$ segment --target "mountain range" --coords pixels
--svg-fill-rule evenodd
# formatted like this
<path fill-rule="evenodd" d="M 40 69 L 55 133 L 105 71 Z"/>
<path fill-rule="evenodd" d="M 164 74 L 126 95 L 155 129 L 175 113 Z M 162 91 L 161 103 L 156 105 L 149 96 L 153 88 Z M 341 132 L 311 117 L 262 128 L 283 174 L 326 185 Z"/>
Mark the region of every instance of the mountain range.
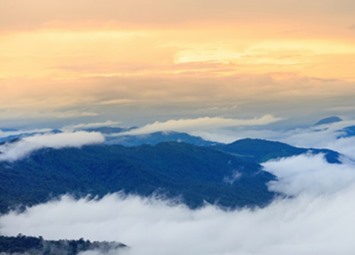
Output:
<path fill-rule="evenodd" d="M 326 150 L 297 148 L 286 144 L 258 139 L 243 139 L 227 145 L 215 144 L 208 144 L 201 146 L 179 142 L 166 142 L 153 145 L 142 145 L 130 147 L 119 145 L 95 145 L 78 148 L 44 149 L 34 152 L 27 158 L 13 162 L 0 162 L 0 212 L 4 213 L 10 209 L 41 203 L 64 194 L 70 194 L 80 197 L 89 195 L 101 197 L 109 193 L 119 192 L 144 196 L 159 196 L 177 201 L 185 204 L 191 208 L 196 208 L 202 206 L 206 203 L 215 204 L 224 208 L 264 206 L 271 202 L 277 194 L 269 191 L 267 187 L 268 182 L 275 180 L 275 176 L 262 170 L 261 163 L 271 159 L 299 155 L 303 153 L 323 153 L 330 163 L 339 163 L 337 152 Z"/>
<path fill-rule="evenodd" d="M 167 132 L 155 132 L 147 134 L 141 135 L 127 135 L 107 136 L 106 139 L 106 144 L 119 144 L 125 146 L 131 146 L 150 145 L 154 145 L 165 142 L 175 142 L 186 143 L 195 145 L 200 146 L 212 146 L 220 143 L 205 140 L 200 137 L 191 135 L 187 133 L 171 131 Z"/>

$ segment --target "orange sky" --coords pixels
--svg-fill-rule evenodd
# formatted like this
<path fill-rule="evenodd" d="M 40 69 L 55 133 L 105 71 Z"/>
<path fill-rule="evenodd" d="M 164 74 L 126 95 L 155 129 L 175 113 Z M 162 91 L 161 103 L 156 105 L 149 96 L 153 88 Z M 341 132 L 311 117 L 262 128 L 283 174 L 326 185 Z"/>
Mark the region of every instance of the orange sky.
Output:
<path fill-rule="evenodd" d="M 166 118 L 170 115 L 230 116 L 234 114 L 255 115 L 266 113 L 278 115 L 288 114 L 286 110 L 278 111 L 279 106 L 293 108 L 299 104 L 315 103 L 317 111 L 325 108 L 352 109 L 351 97 L 355 97 L 355 2 L 348 0 L 317 0 L 313 1 L 271 0 L 267 1 L 225 0 L 216 1 L 158 0 L 105 1 L 83 0 L 70 1 L 66 0 L 0 0 L 0 102 L 0 120 L 22 119 L 69 118 L 95 118 L 115 115 L 127 121 L 133 112 L 140 111 L 152 119 Z M 301 106 L 300 115 L 306 108 Z M 211 108 L 220 110 L 208 112 Z M 139 117 L 138 113 L 132 117 Z"/>

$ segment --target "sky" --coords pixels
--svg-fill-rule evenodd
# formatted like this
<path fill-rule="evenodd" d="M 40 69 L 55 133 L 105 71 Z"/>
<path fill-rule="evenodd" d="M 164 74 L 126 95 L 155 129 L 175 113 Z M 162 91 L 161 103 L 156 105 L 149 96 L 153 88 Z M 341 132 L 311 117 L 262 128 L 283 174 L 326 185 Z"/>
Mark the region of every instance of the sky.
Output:
<path fill-rule="evenodd" d="M 59 125 L 112 120 L 127 125 L 143 125 L 157 121 L 166 121 L 177 119 L 221 118 L 234 119 L 251 119 L 271 115 L 275 118 L 294 120 L 316 119 L 320 116 L 334 115 L 349 116 L 354 109 L 355 83 L 355 2 L 351 0 L 271 0 L 267 1 L 247 0 L 194 1 L 180 0 L 124 0 L 120 1 L 68 0 L 0 0 L 0 122 L 2 127 L 40 125 Z"/>

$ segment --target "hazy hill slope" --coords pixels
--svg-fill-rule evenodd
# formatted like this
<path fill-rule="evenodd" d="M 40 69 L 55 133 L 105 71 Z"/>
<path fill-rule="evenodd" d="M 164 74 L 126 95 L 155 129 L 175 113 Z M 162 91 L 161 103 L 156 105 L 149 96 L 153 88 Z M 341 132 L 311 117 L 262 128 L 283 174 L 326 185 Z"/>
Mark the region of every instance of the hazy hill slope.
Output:
<path fill-rule="evenodd" d="M 329 116 L 331 117 L 327 117 L 320 120 L 316 123 L 315 122 L 315 126 L 321 125 L 330 124 L 338 122 L 340 122 L 343 120 L 339 117 L 337 116 Z"/>
<path fill-rule="evenodd" d="M 218 144 L 219 143 L 204 140 L 200 137 L 191 135 L 186 133 L 169 131 L 171 132 L 156 132 L 148 134 L 140 135 L 127 135 L 111 137 L 106 137 L 106 144 L 119 144 L 125 146 L 130 146 L 151 145 L 155 145 L 164 142 L 181 142 L 195 145 L 200 146 L 209 146 Z"/>
<path fill-rule="evenodd" d="M 278 142 L 259 139 L 242 139 L 226 145 L 219 145 L 215 147 L 215 148 L 232 154 L 254 162 L 259 162 L 259 163 L 267 161 L 271 159 L 294 156 L 306 153 L 310 153 L 317 154 L 321 153 L 325 155 L 325 157 L 329 163 L 340 163 L 339 158 L 340 154 L 332 150 L 324 149 L 300 148 L 289 145 L 284 143 Z"/>

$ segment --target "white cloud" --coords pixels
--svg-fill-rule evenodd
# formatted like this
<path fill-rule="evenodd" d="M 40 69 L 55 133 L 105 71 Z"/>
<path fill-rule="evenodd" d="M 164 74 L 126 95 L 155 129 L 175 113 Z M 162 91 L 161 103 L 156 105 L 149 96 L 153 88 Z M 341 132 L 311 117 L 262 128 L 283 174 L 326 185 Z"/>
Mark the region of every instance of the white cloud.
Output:
<path fill-rule="evenodd" d="M 297 129 L 276 135 L 274 138 L 281 141 L 297 146 L 306 147 L 321 148 L 325 148 L 337 151 L 351 158 L 355 158 L 355 148 L 353 145 L 355 142 L 355 137 L 343 138 L 338 137 L 343 133 L 338 131 L 346 127 L 351 126 L 355 126 L 355 120 L 349 121 L 343 121 L 331 124 L 311 127 L 303 129 Z"/>
<path fill-rule="evenodd" d="M 223 180 L 224 182 L 229 184 L 231 185 L 235 183 L 237 181 L 242 177 L 242 173 L 237 170 L 234 170 L 232 174 L 229 176 L 225 176 Z"/>
<path fill-rule="evenodd" d="M 100 252 L 100 250 L 93 250 L 82 252 L 81 252 L 77 255 L 116 255 L 120 254 L 120 251 L 116 251 L 115 249 L 112 249 L 108 251 L 105 250 L 104 252 Z"/>
<path fill-rule="evenodd" d="M 328 148 L 338 151 L 347 156 L 353 159 L 355 159 L 355 145 L 354 147 L 355 141 L 355 137 L 352 137 L 348 138 L 344 138 L 338 139 L 335 141 L 326 145 Z"/>
<path fill-rule="evenodd" d="M 73 130 L 82 129 L 93 128 L 106 127 L 110 126 L 110 127 L 119 125 L 121 122 L 109 120 L 108 120 L 104 122 L 82 123 L 69 126 L 64 127 L 63 129 L 66 130 Z"/>
<path fill-rule="evenodd" d="M 269 185 L 269 189 L 273 191 L 283 193 L 290 196 L 297 196 L 301 194 L 308 193 L 315 195 L 320 195 L 338 192 L 352 186 L 355 182 L 355 166 L 349 161 L 345 164 L 329 164 L 321 154 L 311 155 L 301 155 L 274 161 L 270 161 L 263 164 L 265 170 L 277 176 L 279 181 L 272 181 Z"/>
<path fill-rule="evenodd" d="M 355 247 L 353 242 L 354 226 L 352 213 L 355 209 L 355 205 L 351 202 L 355 194 L 354 186 L 337 195 L 315 197 L 307 195 L 291 200 L 280 200 L 263 209 L 226 212 L 211 206 L 206 207 L 200 210 L 191 210 L 181 206 L 170 206 L 160 201 L 143 199 L 136 197 L 130 197 L 126 199 L 111 195 L 99 201 L 75 200 L 66 196 L 59 201 L 33 207 L 23 214 L 11 213 L 0 218 L 1 227 L 1 234 L 16 235 L 20 232 L 27 235 L 41 235 L 48 239 L 72 238 L 77 239 L 82 237 L 94 240 L 114 240 L 124 242 L 131 247 L 127 252 L 119 253 L 133 255 L 139 254 L 152 255 L 166 254 L 177 255 L 183 254 L 188 255 L 208 254 L 215 255 L 238 254 L 261 254 L 265 255 L 292 254 L 352 254 Z"/>
<path fill-rule="evenodd" d="M 281 119 L 270 115 L 265 115 L 259 118 L 247 119 L 236 119 L 217 117 L 206 117 L 191 119 L 186 119 L 170 120 L 163 122 L 155 122 L 136 129 L 131 130 L 127 132 L 121 133 L 118 135 L 139 135 L 151 133 L 161 131 L 173 131 L 190 132 L 202 130 L 210 130 L 218 128 L 223 128 L 241 126 L 258 126 L 270 124 L 278 121 Z"/>
<path fill-rule="evenodd" d="M 52 148 L 57 149 L 67 147 L 80 147 L 86 145 L 100 143 L 104 142 L 104 138 L 102 134 L 97 132 L 85 132 L 81 131 L 72 133 L 44 134 L 36 135 L 22 138 L 20 141 L 12 143 L 8 143 L 0 146 L 0 161 L 15 161 L 23 158 L 29 155 L 33 152 L 45 148 Z"/>
<path fill-rule="evenodd" d="M 299 128 L 283 130 L 279 130 L 263 129 L 263 127 L 255 128 L 242 128 L 223 130 L 225 129 L 206 130 L 191 132 L 193 134 L 201 137 L 205 139 L 225 143 L 230 143 L 243 138 L 255 138 L 272 140 L 287 143 L 294 146 L 308 148 L 325 148 L 337 151 L 347 156 L 355 159 L 355 147 L 352 145 L 355 144 L 355 137 L 339 138 L 342 133 L 340 130 L 346 127 L 355 126 L 355 120 L 346 120 L 341 122 L 317 126 L 312 126 L 304 128 Z"/>
<path fill-rule="evenodd" d="M 64 238 L 77 239 L 82 237 L 93 240 L 121 241 L 131 247 L 125 251 L 119 251 L 119 255 L 136 255 L 140 254 L 151 255 L 197 255 L 201 254 L 220 255 L 285 255 L 337 254 L 346 255 L 353 254 L 355 247 L 353 240 L 355 225 L 353 218 L 355 203 L 351 203 L 355 195 L 355 168 L 352 162 L 346 162 L 342 165 L 338 164 L 329 164 L 320 156 L 305 155 L 268 163 L 264 166 L 280 178 L 278 183 L 273 183 L 270 187 L 294 196 L 292 199 L 278 199 L 267 207 L 252 210 L 247 208 L 233 211 L 223 211 L 213 206 L 207 206 L 198 210 L 192 210 L 180 204 L 172 205 L 158 199 L 133 196 L 125 197 L 119 194 L 108 195 L 99 200 L 82 199 L 78 200 L 65 196 L 58 200 L 35 206 L 22 213 L 12 212 L 0 218 L 0 234 L 11 235 L 23 234 L 36 236 L 41 235 L 48 239 L 57 239 Z M 91 252 L 85 254 L 99 254 Z"/>

